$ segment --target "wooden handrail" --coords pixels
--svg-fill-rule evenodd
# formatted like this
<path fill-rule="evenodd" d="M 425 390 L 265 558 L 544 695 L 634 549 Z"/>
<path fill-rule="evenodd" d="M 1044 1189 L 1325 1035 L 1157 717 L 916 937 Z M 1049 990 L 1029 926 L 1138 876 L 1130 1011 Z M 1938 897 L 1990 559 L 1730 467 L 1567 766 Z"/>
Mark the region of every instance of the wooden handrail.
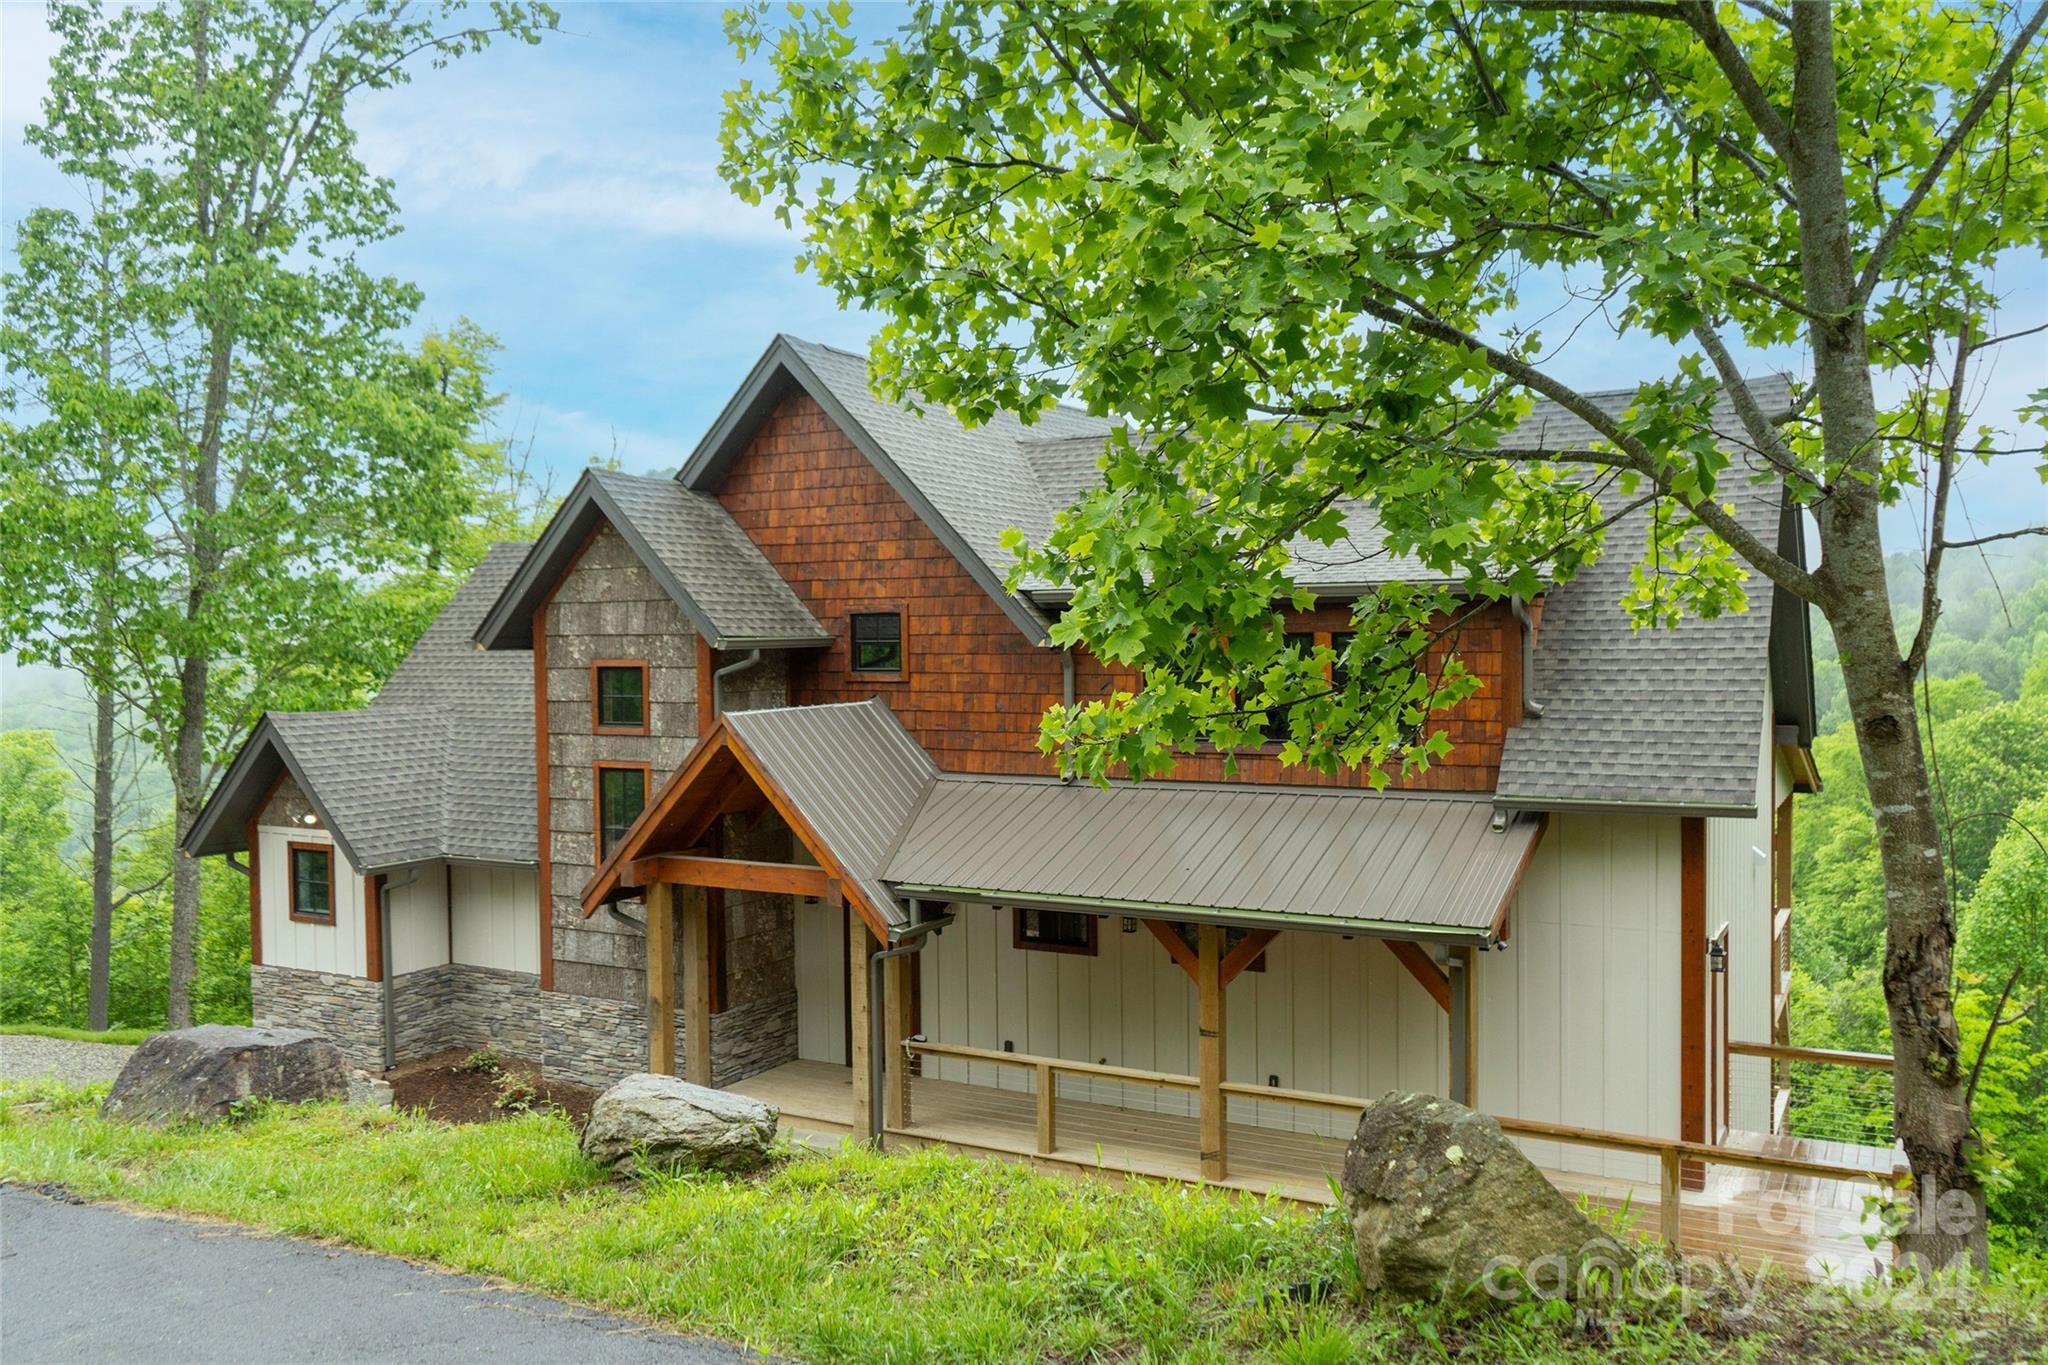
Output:
<path fill-rule="evenodd" d="M 1726 1047 L 1732 1055 L 1755 1056 L 1791 1062 L 1803 1062 L 1875 1069 L 1892 1070 L 1895 1060 L 1888 1055 L 1748 1042 L 1731 1040 Z"/>
<path fill-rule="evenodd" d="M 1654 1157 L 1659 1161 L 1661 1237 L 1675 1250 L 1680 1240 L 1680 1181 L 1683 1163 L 1691 1161 L 1757 1170 L 1768 1173 L 1857 1182 L 1897 1183 L 1904 1171 L 1889 1172 L 1739 1150 L 1708 1143 L 1644 1136 L 1544 1121 L 1494 1116 L 1502 1131 L 1510 1135 Z M 904 1043 L 906 1053 L 996 1064 L 1031 1071 L 1036 1075 L 1037 1152 L 1050 1156 L 1057 1140 L 1055 1076 L 1072 1075 L 1186 1091 L 1200 1089 L 1195 1077 L 965 1046 L 911 1040 Z M 1227 1098 L 1265 1101 L 1350 1113 L 1360 1113 L 1369 1103 L 1362 1098 L 1225 1081 L 1220 1089 Z M 1859 1054 L 1730 1042 L 1729 1049 L 1751 1055 L 1792 1055 L 1791 1060 L 1847 1061 L 1851 1065 L 1889 1065 L 1891 1059 Z"/>

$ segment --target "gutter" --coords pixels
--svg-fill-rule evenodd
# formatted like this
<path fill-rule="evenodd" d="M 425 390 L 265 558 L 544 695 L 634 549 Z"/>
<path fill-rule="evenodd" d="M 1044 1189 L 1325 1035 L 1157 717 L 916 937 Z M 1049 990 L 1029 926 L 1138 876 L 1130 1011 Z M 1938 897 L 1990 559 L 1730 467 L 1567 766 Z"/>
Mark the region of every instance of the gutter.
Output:
<path fill-rule="evenodd" d="M 756 667 L 761 663 L 763 655 L 762 648 L 753 648 L 742 658 L 713 670 L 711 686 L 713 717 L 700 719 L 699 725 L 700 731 L 724 712 L 723 695 L 723 683 L 727 678 L 735 677 Z"/>
<path fill-rule="evenodd" d="M 377 912 L 380 917 L 381 999 L 384 1069 L 389 1072 L 396 1064 L 395 1025 L 391 941 L 391 922 L 390 895 L 393 890 L 411 886 L 419 881 L 419 872 L 417 865 L 406 881 L 394 884 L 387 880 L 380 881 Z"/>
<path fill-rule="evenodd" d="M 903 884 L 892 886 L 898 894 L 946 901 L 1215 924 L 1230 927 L 1331 932 L 1359 937 L 1397 939 L 1426 943 L 1440 943 L 1490 948 L 1493 942 L 1492 927 L 1421 923 L 1208 908 L 1162 903 L 1053 894 L 1014 893 L 992 888 Z"/>
<path fill-rule="evenodd" d="M 905 1066 L 907 1059 L 886 1056 L 888 1011 L 884 1006 L 883 962 L 889 958 L 912 955 L 921 951 L 929 937 L 953 922 L 951 913 L 927 920 L 922 917 L 922 902 L 913 901 L 914 923 L 891 932 L 893 944 L 870 953 L 867 960 L 869 1013 L 870 1105 L 867 1139 L 879 1148 L 883 1142 L 887 1077 L 884 1062 L 890 1067 Z"/>

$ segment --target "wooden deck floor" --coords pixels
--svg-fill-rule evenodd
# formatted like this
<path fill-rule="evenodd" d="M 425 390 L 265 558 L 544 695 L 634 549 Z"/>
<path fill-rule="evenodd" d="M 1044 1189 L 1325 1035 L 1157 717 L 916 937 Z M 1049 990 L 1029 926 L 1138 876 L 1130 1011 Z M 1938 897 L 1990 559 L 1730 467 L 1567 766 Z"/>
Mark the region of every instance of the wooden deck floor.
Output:
<path fill-rule="evenodd" d="M 1035 1153 L 1035 1102 L 1030 1094 L 919 1077 L 913 1081 L 911 1124 L 890 1134 L 890 1140 L 1023 1161 L 1042 1168 L 1121 1179 L 1132 1176 L 1197 1182 L 1197 1121 L 1191 1116 L 1130 1110 L 1061 1097 L 1055 1150 L 1048 1156 Z M 1764 1261 L 1812 1279 L 1856 1280 L 1873 1274 L 1889 1256 L 1864 1245 L 1862 1198 L 1879 1187 L 1712 1167 L 1702 1189 L 1682 1195 L 1682 1248 L 1688 1256 L 1732 1257 L 1751 1268 Z M 1337 1139 L 1231 1122 L 1228 1126 L 1229 1189 L 1327 1206 L 1345 1144 Z M 794 1061 L 731 1087 L 782 1108 L 785 1128 L 805 1140 L 831 1142 L 851 1131 L 852 1097 L 848 1067 Z M 1557 1187 L 1611 1209 L 1628 1208 L 1638 1231 L 1649 1233 L 1658 1226 L 1658 1183 L 1545 1170 Z M 1728 1147 L 1889 1171 L 1892 1154 L 1873 1149 L 1750 1134 L 1730 1134 Z"/>

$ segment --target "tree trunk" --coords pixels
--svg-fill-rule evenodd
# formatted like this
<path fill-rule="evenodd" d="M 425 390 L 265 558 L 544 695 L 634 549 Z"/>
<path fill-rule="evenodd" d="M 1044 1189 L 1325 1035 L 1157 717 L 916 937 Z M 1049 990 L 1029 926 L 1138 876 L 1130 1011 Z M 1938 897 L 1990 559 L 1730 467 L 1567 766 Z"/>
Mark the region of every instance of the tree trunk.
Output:
<path fill-rule="evenodd" d="M 202 806 L 208 664 L 204 656 L 189 656 L 181 673 L 181 720 L 175 741 L 173 775 L 177 841 L 181 846 Z M 196 941 L 200 902 L 201 868 L 197 860 L 180 850 L 173 852 L 173 908 L 171 930 L 167 1015 L 170 1028 L 186 1028 L 192 1024 L 191 986 L 196 974 Z"/>
<path fill-rule="evenodd" d="M 95 726 L 93 740 L 93 805 L 91 847 L 92 909 L 89 957 L 88 1028 L 97 1031 L 109 1028 L 109 991 L 113 894 L 115 747 L 115 697 L 103 686 L 95 688 Z"/>
<path fill-rule="evenodd" d="M 1967 1255 L 1981 1268 L 1988 1260 L 1983 1190 L 1969 1163 L 1970 1124 L 1951 988 L 1955 917 L 1947 889 L 1943 848 L 1906 665 L 1888 596 L 1873 474 L 1882 458 L 1867 334 L 1844 183 L 1831 9 L 1808 3 L 1790 8 L 1795 62 L 1792 133 L 1786 159 L 1799 201 L 1801 273 L 1806 302 L 1819 316 L 1808 328 L 1830 493 L 1813 505 L 1822 547 L 1820 606 L 1834 632 L 1879 839 L 1888 908 L 1884 981 L 1895 1062 L 1895 1126 L 1913 1170 L 1915 1209 L 1897 1247 L 1903 1262 L 1919 1270 L 1944 1267 Z"/>

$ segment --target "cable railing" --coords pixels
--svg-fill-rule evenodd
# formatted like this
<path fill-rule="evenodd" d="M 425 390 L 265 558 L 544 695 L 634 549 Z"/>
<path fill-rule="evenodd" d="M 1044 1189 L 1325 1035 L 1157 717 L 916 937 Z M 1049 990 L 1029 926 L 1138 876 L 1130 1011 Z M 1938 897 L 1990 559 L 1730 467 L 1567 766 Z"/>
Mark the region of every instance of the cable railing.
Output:
<path fill-rule="evenodd" d="M 1729 1088 L 1739 1104 L 1743 1096 L 1769 1097 L 1770 1131 L 1798 1137 L 1889 1149 L 1894 1143 L 1892 1058 L 1885 1055 L 1732 1041 L 1728 1045 Z"/>

